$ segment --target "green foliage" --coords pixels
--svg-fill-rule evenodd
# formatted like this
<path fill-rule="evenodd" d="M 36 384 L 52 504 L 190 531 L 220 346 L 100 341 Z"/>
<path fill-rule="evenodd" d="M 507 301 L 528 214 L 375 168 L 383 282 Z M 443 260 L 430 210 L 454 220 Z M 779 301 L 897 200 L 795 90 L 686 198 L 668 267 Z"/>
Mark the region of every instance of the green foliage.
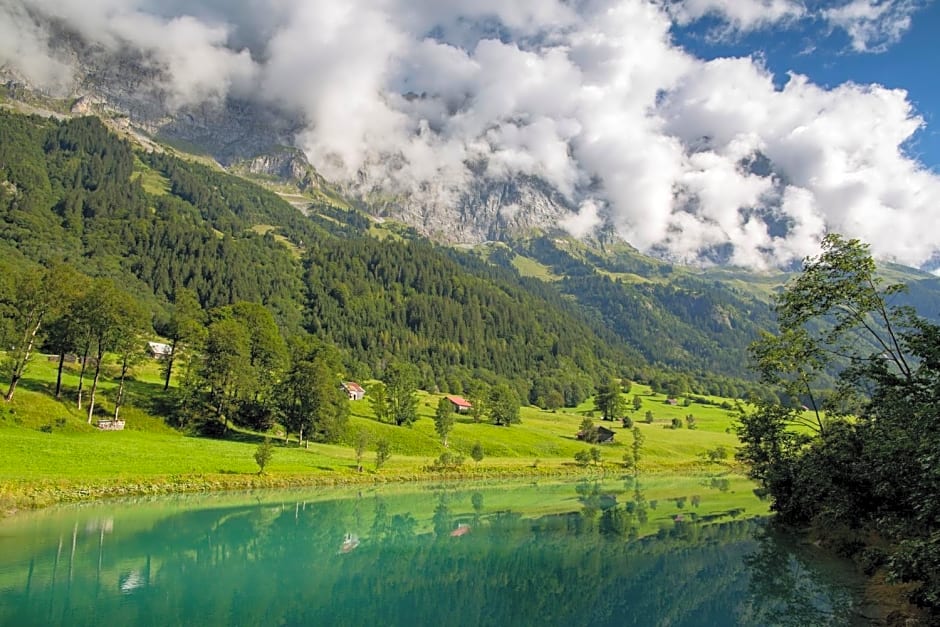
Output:
<path fill-rule="evenodd" d="M 376 470 L 380 469 L 391 457 L 391 443 L 386 439 L 382 438 L 377 441 L 376 446 L 376 453 L 375 464 Z"/>
<path fill-rule="evenodd" d="M 455 470 L 464 464 L 465 460 L 463 456 L 455 454 L 449 451 L 446 451 L 441 453 L 439 457 L 428 467 L 428 470 L 433 471 L 448 471 Z"/>
<path fill-rule="evenodd" d="M 282 417 L 282 423 L 289 432 L 299 433 L 302 437 L 305 432 L 315 441 L 334 443 L 340 441 L 348 425 L 349 403 L 340 386 L 340 381 L 336 374 L 339 367 L 339 358 L 335 351 L 325 346 L 316 346 L 299 352 L 295 357 L 293 364 L 276 389 L 275 402 Z"/>
<path fill-rule="evenodd" d="M 625 408 L 625 402 L 621 392 L 622 385 L 620 381 L 614 378 L 611 378 L 597 388 L 597 393 L 595 397 L 595 404 L 602 415 L 602 420 L 617 420 L 623 415 Z"/>
<path fill-rule="evenodd" d="M 385 376 L 386 395 L 389 417 L 397 426 L 411 426 L 417 418 L 417 407 L 418 403 L 417 390 L 417 369 L 410 364 L 402 362 L 394 362 L 386 369 Z"/>
<path fill-rule="evenodd" d="M 574 459 L 576 463 L 580 466 L 585 467 L 589 465 L 592 459 L 591 451 L 584 449 L 577 451 L 574 455 Z"/>
<path fill-rule="evenodd" d="M 638 411 L 642 406 L 643 402 L 641 397 L 638 394 L 633 396 L 632 404 L 634 411 Z"/>
<path fill-rule="evenodd" d="M 652 411 L 648 410 L 645 415 L 645 422 L 648 424 L 652 424 L 654 421 L 654 416 Z"/>
<path fill-rule="evenodd" d="M 438 402 L 434 418 L 435 426 L 435 430 L 440 438 L 442 444 L 446 449 L 448 435 L 453 428 L 455 420 L 455 414 L 452 403 L 446 398 L 441 398 Z"/>
<path fill-rule="evenodd" d="M 270 439 L 266 439 L 258 445 L 254 453 L 254 458 L 259 468 L 259 475 L 264 473 L 264 469 L 269 463 L 273 456 L 273 445 Z"/>
<path fill-rule="evenodd" d="M 761 402 L 742 416 L 738 433 L 743 445 L 737 456 L 749 464 L 750 472 L 772 496 L 772 507 L 788 522 L 859 530 L 858 538 L 874 533 L 893 544 L 887 562 L 890 574 L 902 581 L 915 581 L 914 600 L 940 611 L 940 556 L 935 530 L 940 526 L 940 497 L 936 485 L 936 452 L 940 447 L 936 418 L 940 410 L 940 327 L 918 318 L 908 309 L 890 306 L 890 300 L 904 289 L 897 285 L 882 287 L 866 244 L 829 234 L 818 257 L 807 259 L 802 272 L 776 300 L 781 334 L 763 339 L 751 350 L 763 380 L 780 384 L 787 392 L 811 399 L 813 419 L 807 424 L 803 411 L 786 405 Z M 838 389 L 854 402 L 834 405 L 819 402 L 819 386 L 826 384 L 826 369 L 840 367 Z M 859 412 L 855 421 L 841 418 L 847 406 Z M 853 400 L 864 393 L 869 399 L 858 404 Z"/>
<path fill-rule="evenodd" d="M 363 429 L 359 429 L 357 432 L 354 447 L 356 458 L 357 471 L 362 472 L 363 468 L 362 461 L 369 442 L 369 433 Z"/>
<path fill-rule="evenodd" d="M 691 430 L 697 429 L 697 424 L 695 416 L 692 414 L 686 414 L 685 419 L 686 427 Z"/>
<path fill-rule="evenodd" d="M 473 460 L 478 464 L 484 457 L 485 453 L 483 445 L 480 441 L 475 441 L 471 449 L 470 455 Z"/>
<path fill-rule="evenodd" d="M 594 464 L 596 465 L 600 463 L 602 457 L 601 452 L 599 448 L 595 446 L 590 448 L 590 457 Z"/>
<path fill-rule="evenodd" d="M 673 417 L 670 424 L 670 428 L 674 430 L 682 428 L 683 422 L 681 418 L 677 417 Z"/>
<path fill-rule="evenodd" d="M 519 411 L 520 405 L 518 397 L 513 389 L 507 383 L 501 383 L 491 388 L 488 403 L 488 407 L 491 421 L 495 425 L 503 425 L 508 426 L 512 424 L 518 424 L 521 420 Z"/>

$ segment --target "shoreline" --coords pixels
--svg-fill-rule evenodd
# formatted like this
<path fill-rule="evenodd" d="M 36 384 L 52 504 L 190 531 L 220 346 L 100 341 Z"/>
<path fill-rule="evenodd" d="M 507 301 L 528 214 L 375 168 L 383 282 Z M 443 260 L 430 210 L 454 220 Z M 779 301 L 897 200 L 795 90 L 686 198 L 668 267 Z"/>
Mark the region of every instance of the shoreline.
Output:
<path fill-rule="evenodd" d="M 8 484 L 0 488 L 0 519 L 9 518 L 23 512 L 34 511 L 64 504 L 100 501 L 124 497 L 206 493 L 264 489 L 280 489 L 322 487 L 368 486 L 426 483 L 438 481 L 467 482 L 493 480 L 547 478 L 606 477 L 613 474 L 622 474 L 619 469 L 605 468 L 532 467 L 528 465 L 519 467 L 454 470 L 431 472 L 401 472 L 382 474 L 373 471 L 353 474 L 242 474 L 226 473 L 178 475 L 131 480 L 118 478 L 88 481 L 68 481 L 42 480 Z"/>

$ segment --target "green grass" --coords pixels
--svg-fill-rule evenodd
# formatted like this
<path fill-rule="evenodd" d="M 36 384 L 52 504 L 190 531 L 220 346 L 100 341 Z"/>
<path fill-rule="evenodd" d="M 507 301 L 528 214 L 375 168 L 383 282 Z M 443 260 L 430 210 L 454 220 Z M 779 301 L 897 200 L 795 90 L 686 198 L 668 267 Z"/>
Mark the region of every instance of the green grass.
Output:
<path fill-rule="evenodd" d="M 440 477 L 471 479 L 527 475 L 548 476 L 624 473 L 623 456 L 631 449 L 632 434 L 618 423 L 603 423 L 616 432 L 614 443 L 600 445 L 602 464 L 585 469 L 574 464 L 574 454 L 591 446 L 575 438 L 582 419 L 594 410 L 591 398 L 578 407 L 551 412 L 528 406 L 521 409 L 521 424 L 501 427 L 459 416 L 449 439 L 449 451 L 467 458 L 461 469 L 440 474 L 427 468 L 444 450 L 434 429 L 433 416 L 440 395 L 419 393 L 419 418 L 412 427 L 399 427 L 375 421 L 368 401 L 350 402 L 350 425 L 344 442 L 333 445 L 313 443 L 302 449 L 293 438 L 287 445 L 278 438 L 274 456 L 263 477 L 259 477 L 252 453 L 265 435 L 232 430 L 226 439 L 193 438 L 167 427 L 157 415 L 166 404 L 159 362 L 146 360 L 135 366 L 127 383 L 128 399 L 120 414 L 128 422 L 125 432 L 103 432 L 87 424 L 86 411 L 74 407 L 79 367 L 71 363 L 65 371 L 63 400 L 52 399 L 57 363 L 37 355 L 11 404 L 0 405 L 0 511 L 100 496 L 228 488 L 422 480 Z M 642 386 L 635 386 L 626 399 L 639 392 L 645 404 L 638 412 L 630 411 L 645 437 L 639 469 L 644 473 L 705 474 L 737 470 L 730 461 L 719 464 L 706 463 L 704 452 L 721 445 L 730 451 L 738 444 L 730 430 L 731 413 L 712 405 L 672 406 Z M 118 365 L 105 361 L 97 400 L 97 417 L 104 418 L 113 413 L 112 397 L 117 385 Z M 370 444 L 363 473 L 357 473 L 352 444 L 359 429 L 369 433 Z M 392 458 L 380 471 L 374 468 L 374 445 L 381 437 L 391 442 Z M 693 412 L 700 426 L 696 430 L 664 428 L 674 416 L 681 417 Z M 486 457 L 478 464 L 469 459 L 470 449 L 477 440 L 483 444 Z M 640 421 L 648 408 L 655 413 L 653 425 Z"/>
<path fill-rule="evenodd" d="M 169 194 L 171 186 L 169 179 L 144 164 L 136 154 L 134 157 L 134 171 L 132 175 L 132 180 L 140 180 L 143 189 L 148 193 L 157 196 L 161 196 Z"/>

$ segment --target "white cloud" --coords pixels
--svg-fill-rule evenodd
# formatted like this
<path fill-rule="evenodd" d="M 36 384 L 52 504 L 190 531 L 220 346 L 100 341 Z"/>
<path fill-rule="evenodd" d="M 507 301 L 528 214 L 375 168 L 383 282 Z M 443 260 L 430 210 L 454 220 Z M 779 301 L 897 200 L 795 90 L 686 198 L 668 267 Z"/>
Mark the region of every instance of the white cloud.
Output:
<path fill-rule="evenodd" d="M 844 30 L 849 36 L 852 48 L 858 52 L 879 52 L 898 42 L 911 25 L 913 15 L 925 5 L 920 0 L 852 0 L 839 6 L 822 11 L 822 17 L 834 27 Z"/>
<path fill-rule="evenodd" d="M 545 179 L 578 208 L 558 224 L 581 237 L 607 222 L 638 248 L 693 262 L 721 250 L 732 263 L 757 267 L 784 265 L 813 253 L 829 228 L 871 241 L 874 252 L 915 266 L 936 259 L 940 241 L 940 179 L 904 153 L 903 147 L 923 124 L 902 90 L 848 83 L 828 90 L 794 74 L 781 89 L 759 61 L 749 58 L 698 60 L 672 42 L 673 25 L 715 15 L 740 32 L 809 16 L 802 4 L 785 0 L 700 0 L 663 4 L 640 0 L 515 0 L 348 0 L 192 0 L 0 0 L 0 63 L 42 84 L 68 86 L 74 58 L 63 53 L 35 15 L 42 13 L 65 21 L 101 50 L 137 49 L 157 71 L 155 86 L 168 92 L 172 107 L 217 101 L 232 92 L 274 102 L 302 122 L 297 141 L 321 173 L 362 191 L 408 192 L 428 206 L 451 206 L 478 172 L 499 180 L 524 175 Z M 902 9 L 855 1 L 826 13 L 830 22 L 848 30 L 851 24 L 887 24 Z M 869 50 L 878 37 L 859 35 Z"/>
<path fill-rule="evenodd" d="M 735 31 L 750 31 L 767 27 L 782 22 L 801 18 L 807 13 L 803 3 L 792 0 L 672 0 L 665 3 L 666 8 L 679 24 L 684 25 L 709 16 L 718 18 L 724 21 Z"/>

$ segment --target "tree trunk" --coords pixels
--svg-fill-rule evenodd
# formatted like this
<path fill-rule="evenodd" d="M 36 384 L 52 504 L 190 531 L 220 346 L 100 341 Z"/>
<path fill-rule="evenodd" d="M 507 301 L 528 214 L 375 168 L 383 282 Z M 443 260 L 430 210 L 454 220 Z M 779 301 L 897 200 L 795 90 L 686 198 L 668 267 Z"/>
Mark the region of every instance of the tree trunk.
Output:
<path fill-rule="evenodd" d="M 95 405 L 95 398 L 97 386 L 100 376 L 101 363 L 103 358 L 103 352 L 100 348 L 97 352 L 97 357 L 95 369 L 95 373 L 89 397 L 88 416 L 87 424 L 91 424 Z"/>
<path fill-rule="evenodd" d="M 16 387 L 24 372 L 30 356 L 36 336 L 41 326 L 41 313 L 39 319 L 31 329 L 27 329 L 27 334 L 24 338 L 26 346 L 25 350 L 21 358 L 15 363 L 11 377 L 11 382 L 8 390 L 4 398 L 7 402 L 12 401 Z"/>
<path fill-rule="evenodd" d="M 165 381 L 163 390 L 165 393 L 168 389 L 170 384 L 172 370 L 175 360 L 177 345 L 177 340 L 174 338 L 171 348 L 170 354 L 166 357 L 167 361 L 166 368 Z"/>
<path fill-rule="evenodd" d="M 125 387 L 125 380 L 128 367 L 128 355 L 126 352 L 123 357 L 119 386 L 115 401 L 115 405 L 114 420 L 117 421 L 119 417 L 119 412 L 123 402 Z"/>
<path fill-rule="evenodd" d="M 80 372 L 80 376 L 77 393 L 77 408 L 81 411 L 82 403 L 82 398 L 84 377 L 87 366 L 87 359 L 91 342 L 89 340 L 84 349 L 82 357 L 82 364 Z"/>
<path fill-rule="evenodd" d="M 57 400 L 61 399 L 61 390 L 62 376 L 64 364 L 64 360 L 66 353 L 64 350 L 59 354 L 59 360 L 57 370 L 57 376 L 55 392 L 55 397 Z"/>

